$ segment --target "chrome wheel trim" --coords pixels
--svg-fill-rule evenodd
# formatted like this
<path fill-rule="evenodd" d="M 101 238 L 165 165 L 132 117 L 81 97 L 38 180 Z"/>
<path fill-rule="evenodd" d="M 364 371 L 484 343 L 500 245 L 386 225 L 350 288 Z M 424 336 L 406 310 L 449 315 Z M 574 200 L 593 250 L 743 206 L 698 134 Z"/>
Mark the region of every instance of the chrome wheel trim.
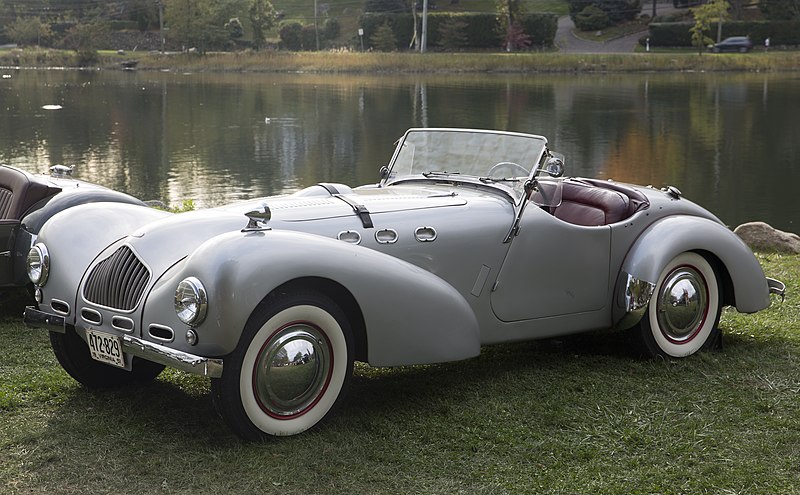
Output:
<path fill-rule="evenodd" d="M 708 262 L 699 254 L 691 252 L 686 252 L 677 256 L 665 266 L 657 282 L 655 295 L 648 306 L 647 315 L 648 329 L 657 347 L 664 355 L 676 358 L 688 356 L 700 351 L 712 333 L 717 322 L 721 300 L 719 288 L 714 270 Z M 702 284 L 706 292 L 706 303 L 701 310 L 704 317 L 692 328 L 691 319 L 683 320 L 693 330 L 669 330 L 669 326 L 662 328 L 660 321 L 663 316 L 659 312 L 663 295 L 668 292 L 664 288 L 671 280 L 680 282 L 684 278 L 672 275 L 685 271 L 687 267 L 694 271 L 702 280 Z"/>
<path fill-rule="evenodd" d="M 264 412 L 272 416 L 285 419 L 301 415 L 316 403 L 327 387 L 332 369 L 333 358 L 329 344 L 323 331 L 308 322 L 296 322 L 277 330 L 265 343 L 260 352 L 253 370 L 253 388 L 255 396 Z"/>
<path fill-rule="evenodd" d="M 348 349 L 346 337 L 336 318 L 320 307 L 313 305 L 298 305 L 282 310 L 264 322 L 249 344 L 244 356 L 238 378 L 240 399 L 245 413 L 254 426 L 268 435 L 282 436 L 298 434 L 312 427 L 322 420 L 334 405 L 342 390 L 346 381 L 348 366 Z M 262 405 L 255 391 L 253 375 L 263 349 L 268 346 L 275 333 L 298 323 L 304 322 L 322 332 L 329 347 L 331 357 L 329 377 L 325 386 L 300 414 L 282 416 L 268 413 Z"/>
<path fill-rule="evenodd" d="M 708 288 L 704 277 L 693 266 L 679 266 L 665 277 L 660 289 L 656 303 L 658 326 L 665 337 L 671 342 L 679 344 L 686 342 L 694 338 L 700 330 L 708 315 Z"/>

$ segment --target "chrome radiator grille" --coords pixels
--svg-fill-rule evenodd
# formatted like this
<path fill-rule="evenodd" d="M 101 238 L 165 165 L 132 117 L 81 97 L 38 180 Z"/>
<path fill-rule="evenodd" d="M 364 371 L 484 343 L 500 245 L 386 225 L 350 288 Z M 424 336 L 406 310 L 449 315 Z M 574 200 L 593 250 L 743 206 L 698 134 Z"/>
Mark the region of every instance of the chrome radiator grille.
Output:
<path fill-rule="evenodd" d="M 86 300 L 102 306 L 123 310 L 133 310 L 140 299 L 149 280 L 150 274 L 144 264 L 140 261 L 129 247 L 123 246 L 109 257 L 94 267 L 85 284 L 83 294 Z"/>

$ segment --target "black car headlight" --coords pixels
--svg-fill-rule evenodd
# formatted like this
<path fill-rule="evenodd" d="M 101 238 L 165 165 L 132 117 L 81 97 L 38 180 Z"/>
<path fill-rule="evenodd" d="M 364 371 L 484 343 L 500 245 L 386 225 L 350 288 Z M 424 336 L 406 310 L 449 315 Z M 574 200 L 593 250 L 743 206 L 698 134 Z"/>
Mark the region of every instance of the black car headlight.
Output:
<path fill-rule="evenodd" d="M 38 243 L 29 250 L 26 261 L 26 268 L 29 279 L 37 286 L 43 286 L 46 282 L 48 277 L 50 265 L 50 259 L 48 251 L 44 244 Z"/>
<path fill-rule="evenodd" d="M 207 310 L 207 295 L 204 287 L 200 280 L 195 277 L 188 277 L 180 282 L 176 289 L 174 303 L 174 307 L 178 317 L 181 321 L 189 325 L 196 325 L 202 322 L 205 318 Z"/>

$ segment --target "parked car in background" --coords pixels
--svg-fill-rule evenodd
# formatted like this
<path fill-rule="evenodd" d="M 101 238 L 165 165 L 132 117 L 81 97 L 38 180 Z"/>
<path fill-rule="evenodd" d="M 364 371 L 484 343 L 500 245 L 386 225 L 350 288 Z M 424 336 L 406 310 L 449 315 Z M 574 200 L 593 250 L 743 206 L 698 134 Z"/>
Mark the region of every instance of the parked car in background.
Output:
<path fill-rule="evenodd" d="M 607 328 L 629 330 L 647 354 L 669 358 L 687 357 L 718 342 L 720 310 L 727 304 L 749 314 L 768 307 L 771 293 L 783 293 L 783 283 L 766 278 L 756 258 L 743 242 L 708 211 L 687 200 L 673 187 L 658 189 L 584 178 L 563 178 L 563 158 L 539 135 L 467 129 L 411 129 L 400 139 L 379 183 L 356 188 L 323 182 L 286 196 L 262 198 L 213 209 L 177 214 L 122 203 L 78 206 L 57 214 L 44 225 L 26 259 L 38 306 L 25 309 L 26 324 L 48 329 L 56 357 L 71 377 L 92 388 L 153 380 L 165 365 L 210 377 L 213 402 L 228 426 L 246 440 L 300 433 L 328 418 L 346 392 L 355 359 L 376 366 L 429 364 L 475 357 L 483 345 L 545 338 Z"/>
<path fill-rule="evenodd" d="M 738 52 L 743 53 L 748 52 L 753 48 L 753 44 L 749 37 L 741 36 L 737 36 L 735 37 L 729 37 L 713 45 L 712 51 L 716 53 L 725 52 Z"/>
<path fill-rule="evenodd" d="M 52 166 L 50 175 L 35 175 L 17 168 L 0 164 L 0 288 L 21 287 L 30 284 L 26 269 L 26 259 L 28 252 L 35 241 L 41 226 L 56 213 L 77 205 L 93 202 L 111 202 L 144 205 L 140 200 L 125 194 L 71 178 L 71 168 L 63 166 Z"/>

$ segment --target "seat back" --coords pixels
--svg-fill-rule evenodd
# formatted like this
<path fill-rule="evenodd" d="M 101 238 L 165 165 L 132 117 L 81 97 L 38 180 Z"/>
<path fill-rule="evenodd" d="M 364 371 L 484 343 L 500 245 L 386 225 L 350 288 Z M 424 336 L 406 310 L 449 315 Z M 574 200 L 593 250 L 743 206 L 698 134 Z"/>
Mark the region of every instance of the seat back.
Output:
<path fill-rule="evenodd" d="M 44 181 L 38 180 L 33 176 L 23 171 L 7 166 L 0 166 L 0 219 L 20 220 L 26 211 L 37 202 L 60 191 L 60 188 L 50 185 Z"/>
<path fill-rule="evenodd" d="M 643 207 L 638 198 L 634 201 L 618 187 L 608 188 L 603 185 L 581 180 L 566 180 L 563 182 L 562 203 L 552 212 L 556 217 L 564 221 L 578 225 L 587 226 L 595 226 L 606 225 L 623 220 Z"/>

